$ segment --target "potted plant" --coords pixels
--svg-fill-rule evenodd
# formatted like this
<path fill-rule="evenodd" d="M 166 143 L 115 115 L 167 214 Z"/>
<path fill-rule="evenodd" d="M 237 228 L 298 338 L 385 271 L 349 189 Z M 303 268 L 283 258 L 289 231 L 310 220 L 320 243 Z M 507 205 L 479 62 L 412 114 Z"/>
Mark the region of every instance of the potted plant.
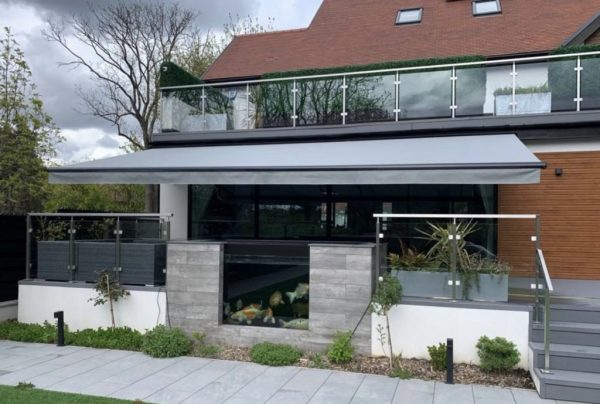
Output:
<path fill-rule="evenodd" d="M 515 87 L 515 114 L 530 114 L 551 113 L 552 96 L 548 84 L 545 83 L 539 86 Z M 506 87 L 500 88 L 494 91 L 495 101 L 495 115 L 513 115 L 512 103 L 513 87 Z"/>

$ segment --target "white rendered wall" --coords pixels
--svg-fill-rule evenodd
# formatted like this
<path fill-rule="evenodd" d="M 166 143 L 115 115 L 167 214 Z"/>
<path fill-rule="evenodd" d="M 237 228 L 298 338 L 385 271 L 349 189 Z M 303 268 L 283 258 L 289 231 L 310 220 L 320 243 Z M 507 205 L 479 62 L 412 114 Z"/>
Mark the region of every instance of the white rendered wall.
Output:
<path fill-rule="evenodd" d="M 64 319 L 70 330 L 76 330 L 111 326 L 109 305 L 95 306 L 87 300 L 96 296 L 95 290 L 88 287 L 73 287 L 19 284 L 18 322 L 41 324 L 45 321 L 54 323 L 53 313 L 60 310 L 64 311 Z M 115 304 L 115 318 L 117 326 L 126 326 L 142 332 L 159 324 L 165 324 L 166 312 L 166 292 L 154 290 L 150 291 L 130 290 L 131 295 Z"/>
<path fill-rule="evenodd" d="M 170 226 L 170 236 L 171 240 L 187 240 L 188 218 L 188 185 L 162 184 L 160 186 L 160 214 L 173 214 Z"/>
<path fill-rule="evenodd" d="M 529 313 L 525 311 L 517 311 L 431 306 L 409 305 L 397 305 L 392 308 L 389 314 L 393 349 L 395 355 L 400 354 L 405 358 L 430 359 L 426 346 L 435 345 L 445 342 L 447 338 L 454 338 L 454 363 L 466 363 L 479 364 L 476 345 L 479 338 L 484 335 L 492 338 L 500 336 L 508 339 L 516 344 L 521 356 L 521 360 L 518 367 L 528 370 L 528 360 Z M 385 328 L 385 318 L 373 315 L 372 322 L 372 355 L 377 356 L 388 354 L 386 345 L 385 354 L 382 350 L 377 327 L 381 323 Z"/>

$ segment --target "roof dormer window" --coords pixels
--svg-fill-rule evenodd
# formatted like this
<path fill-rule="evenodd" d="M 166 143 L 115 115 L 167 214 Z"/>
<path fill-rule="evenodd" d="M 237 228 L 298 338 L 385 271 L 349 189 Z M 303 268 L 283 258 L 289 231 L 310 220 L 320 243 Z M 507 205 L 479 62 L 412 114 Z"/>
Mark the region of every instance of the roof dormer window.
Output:
<path fill-rule="evenodd" d="M 475 16 L 495 14 L 501 13 L 501 9 L 500 0 L 473 0 L 473 15 Z"/>
<path fill-rule="evenodd" d="M 423 8 L 415 8 L 411 9 L 404 9 L 399 11 L 397 15 L 396 22 L 397 25 L 410 24 L 420 23 L 422 18 Z"/>

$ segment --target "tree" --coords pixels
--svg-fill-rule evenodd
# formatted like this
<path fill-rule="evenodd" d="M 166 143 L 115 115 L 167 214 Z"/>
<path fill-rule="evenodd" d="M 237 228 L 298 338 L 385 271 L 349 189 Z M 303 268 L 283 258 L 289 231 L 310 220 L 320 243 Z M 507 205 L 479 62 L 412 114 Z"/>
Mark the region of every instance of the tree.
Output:
<path fill-rule="evenodd" d="M 88 14 L 73 15 L 69 25 L 75 39 L 74 43 L 68 40 L 65 31 L 65 22 L 48 21 L 48 28 L 43 32 L 46 38 L 59 44 L 70 54 L 72 60 L 63 65 L 79 66 L 86 69 L 97 83 L 97 89 L 91 92 L 79 90 L 80 95 L 90 112 L 115 126 L 118 135 L 126 139 L 137 149 L 147 149 L 158 122 L 160 97 L 158 83 L 161 63 L 171 60 L 175 50 L 184 41 L 196 14 L 175 4 L 151 3 L 139 0 L 131 1 L 120 0 L 113 4 L 97 7 L 90 3 Z M 146 188 L 145 203 L 146 211 L 157 211 L 157 187 L 149 184 Z"/>
<path fill-rule="evenodd" d="M 130 295 L 130 292 L 122 287 L 110 271 L 106 270 L 99 273 L 98 279 L 96 280 L 95 289 L 97 293 L 96 297 L 88 299 L 89 302 L 93 302 L 94 306 L 105 305 L 108 301 L 111 318 L 112 327 L 114 330 L 116 326 L 114 312 L 114 303 L 118 302 L 119 299 L 123 299 Z"/>
<path fill-rule="evenodd" d="M 389 322 L 389 312 L 393 306 L 400 303 L 402 296 L 402 289 L 401 285 L 396 277 L 386 271 L 379 279 L 376 290 L 372 297 L 370 307 L 370 311 L 378 316 L 384 316 L 386 324 L 385 329 L 380 323 L 376 329 L 379 334 L 379 338 L 383 350 L 386 340 L 390 352 L 389 363 L 390 371 L 393 370 L 394 357 L 391 333 Z"/>
<path fill-rule="evenodd" d="M 75 212 L 79 211 L 90 212 L 107 212 L 134 213 L 139 212 L 144 209 L 144 187 L 140 185 L 119 184 L 115 185 L 97 184 L 82 185 L 80 184 L 66 185 L 60 184 L 50 184 L 48 187 L 48 196 L 45 201 L 43 209 L 48 212 Z"/>
<path fill-rule="evenodd" d="M 0 114 L 2 118 L 0 125 L 0 214 L 21 214 L 41 209 L 45 193 L 45 184 L 47 180 L 45 165 L 55 152 L 54 146 L 61 138 L 50 117 L 43 111 L 43 104 L 35 90 L 31 72 L 25 59 L 24 54 L 8 28 L 4 28 L 4 35 L 0 40 Z"/>

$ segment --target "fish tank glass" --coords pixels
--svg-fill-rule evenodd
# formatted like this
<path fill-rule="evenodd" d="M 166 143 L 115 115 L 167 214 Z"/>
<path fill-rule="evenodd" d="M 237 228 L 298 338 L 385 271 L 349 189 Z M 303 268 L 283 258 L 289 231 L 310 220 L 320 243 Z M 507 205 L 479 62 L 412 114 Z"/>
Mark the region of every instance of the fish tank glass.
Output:
<path fill-rule="evenodd" d="M 307 242 L 275 241 L 228 241 L 225 246 L 224 278 L 223 283 L 223 323 L 244 326 L 270 327 L 303 330 L 309 329 L 309 248 Z"/>

